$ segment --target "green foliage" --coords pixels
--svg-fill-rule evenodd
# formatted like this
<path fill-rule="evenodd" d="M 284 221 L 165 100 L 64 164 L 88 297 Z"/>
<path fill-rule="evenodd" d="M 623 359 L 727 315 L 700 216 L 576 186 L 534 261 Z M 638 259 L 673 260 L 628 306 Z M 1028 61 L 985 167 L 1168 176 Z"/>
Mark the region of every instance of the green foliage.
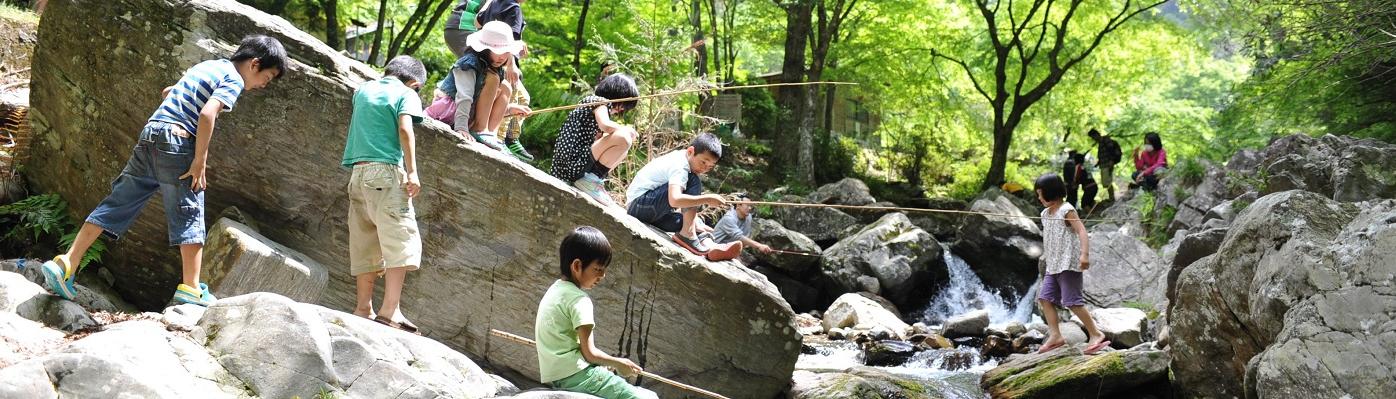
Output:
<path fill-rule="evenodd" d="M 46 236 L 54 236 L 62 234 L 71 227 L 72 223 L 66 213 L 66 202 L 56 194 L 43 194 L 45 195 L 32 196 L 20 201 L 0 207 L 0 221 L 13 226 L 2 238 L 7 240 L 14 239 L 30 239 L 37 241 Z"/>
<path fill-rule="evenodd" d="M 25 252 L 26 256 L 36 256 L 47 259 L 54 250 L 70 247 L 77 233 L 78 225 L 67 215 L 67 203 L 57 194 L 45 194 L 29 197 L 23 200 L 0 207 L 0 226 L 6 227 L 8 231 L 4 236 L 0 236 L 0 247 Z M 106 249 L 105 244 L 98 239 L 90 248 L 79 263 L 79 271 L 93 262 L 99 262 Z"/>
<path fill-rule="evenodd" d="M 763 89 L 744 89 L 735 91 L 741 95 L 742 101 L 742 113 L 741 130 L 750 137 L 771 138 L 780 133 L 778 125 L 778 120 L 781 111 L 778 107 L 770 91 Z M 759 82 L 749 81 L 741 84 L 756 84 Z"/>
<path fill-rule="evenodd" d="M 1205 176 L 1207 168 L 1206 164 L 1194 158 L 1185 158 L 1179 163 L 1177 168 L 1169 172 L 1175 174 L 1180 180 L 1181 186 L 1195 186 L 1201 183 Z"/>
<path fill-rule="evenodd" d="M 1121 303 L 1122 307 L 1137 309 L 1146 313 L 1146 318 L 1150 320 L 1157 319 L 1161 314 L 1156 310 L 1152 304 L 1140 301 L 1126 301 Z"/>

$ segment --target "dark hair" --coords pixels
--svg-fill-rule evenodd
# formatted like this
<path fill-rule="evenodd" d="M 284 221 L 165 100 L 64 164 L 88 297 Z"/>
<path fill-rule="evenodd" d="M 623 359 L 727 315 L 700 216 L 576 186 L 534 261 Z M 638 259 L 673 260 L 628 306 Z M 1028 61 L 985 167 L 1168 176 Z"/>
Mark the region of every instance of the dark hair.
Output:
<path fill-rule="evenodd" d="M 702 133 L 693 139 L 691 145 L 694 149 L 694 155 L 705 153 L 710 153 L 720 160 L 722 157 L 722 144 L 719 138 L 715 135 L 711 133 Z"/>
<path fill-rule="evenodd" d="M 1097 129 L 1093 128 L 1091 128 L 1088 132 L 1088 136 L 1091 137 L 1097 137 L 1101 136 L 1101 134 Z"/>
<path fill-rule="evenodd" d="M 1145 141 L 1155 147 L 1155 151 L 1159 150 L 1164 148 L 1159 135 L 1155 132 L 1150 132 L 1145 135 Z"/>
<path fill-rule="evenodd" d="M 1065 184 L 1061 177 L 1055 174 L 1048 173 L 1038 178 L 1035 183 L 1035 189 L 1041 191 L 1041 195 L 1044 200 L 1051 201 L 1060 200 L 1066 196 L 1066 189 Z"/>
<path fill-rule="evenodd" d="M 1085 164 L 1085 153 L 1078 152 L 1075 150 L 1071 150 L 1068 154 L 1068 158 L 1074 162 L 1078 164 Z"/>
<path fill-rule="evenodd" d="M 236 62 L 252 59 L 258 60 L 260 69 L 274 68 L 278 70 L 276 79 L 284 75 L 287 64 L 287 54 L 283 46 L 277 39 L 263 35 L 250 35 L 243 38 L 239 47 L 228 60 Z"/>
<path fill-rule="evenodd" d="M 611 100 L 636 97 L 639 96 L 638 88 L 633 78 L 623 73 L 617 73 L 604 77 L 594 89 L 594 94 L 601 97 Z M 634 108 L 638 101 L 636 100 L 627 100 L 629 101 L 614 102 L 609 105 L 611 107 L 618 107 L 622 113 Z"/>
<path fill-rule="evenodd" d="M 414 81 L 425 84 L 427 72 L 422 62 L 408 55 L 400 55 L 391 59 L 385 67 L 385 76 L 389 76 L 394 77 L 405 83 L 409 81 Z"/>
<path fill-rule="evenodd" d="M 571 272 L 570 265 L 573 260 L 580 260 L 584 269 L 593 262 L 599 261 L 604 265 L 608 265 L 612 256 L 612 249 L 609 242 L 602 232 L 592 226 L 579 226 L 564 238 L 559 246 L 560 268 L 561 276 L 570 281 L 576 281 Z"/>

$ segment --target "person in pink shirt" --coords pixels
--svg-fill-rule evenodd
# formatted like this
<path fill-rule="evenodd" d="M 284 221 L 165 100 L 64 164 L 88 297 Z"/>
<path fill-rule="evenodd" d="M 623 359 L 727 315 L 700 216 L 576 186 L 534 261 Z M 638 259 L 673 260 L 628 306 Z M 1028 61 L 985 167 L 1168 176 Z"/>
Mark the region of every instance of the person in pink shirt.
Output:
<path fill-rule="evenodd" d="M 1166 171 L 1168 164 L 1166 152 L 1158 134 L 1154 132 L 1146 133 L 1143 146 L 1135 148 L 1132 152 L 1136 170 L 1132 175 L 1133 182 L 1130 184 L 1131 188 L 1141 185 L 1145 190 L 1152 191 L 1157 187 L 1159 177 Z"/>

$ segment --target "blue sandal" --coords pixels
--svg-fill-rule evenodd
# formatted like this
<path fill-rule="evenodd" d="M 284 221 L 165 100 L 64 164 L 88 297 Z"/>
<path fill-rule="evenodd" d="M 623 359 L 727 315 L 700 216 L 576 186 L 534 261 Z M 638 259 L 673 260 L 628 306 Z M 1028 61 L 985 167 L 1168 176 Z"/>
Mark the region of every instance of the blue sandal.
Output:
<path fill-rule="evenodd" d="M 71 300 L 75 298 L 76 294 L 76 290 L 74 282 L 75 275 L 67 275 L 66 269 L 58 264 L 61 255 L 41 265 L 41 269 L 46 278 L 50 289 L 57 295 L 65 299 Z"/>

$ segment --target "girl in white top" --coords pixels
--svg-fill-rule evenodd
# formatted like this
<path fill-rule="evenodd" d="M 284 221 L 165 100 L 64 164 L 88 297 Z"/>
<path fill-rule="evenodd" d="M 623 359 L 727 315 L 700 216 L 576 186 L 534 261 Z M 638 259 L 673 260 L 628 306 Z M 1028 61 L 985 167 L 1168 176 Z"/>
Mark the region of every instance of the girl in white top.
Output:
<path fill-rule="evenodd" d="M 1045 271 L 1037 300 L 1049 328 L 1049 336 L 1040 348 L 1039 353 L 1048 352 L 1061 346 L 1065 343 L 1058 326 L 1057 306 L 1067 307 L 1082 321 L 1088 334 L 1087 348 L 1083 352 L 1088 355 L 1095 353 L 1110 343 L 1096 327 L 1094 321 L 1086 308 L 1082 293 L 1082 273 L 1090 268 L 1089 255 L 1089 237 L 1074 207 L 1064 201 L 1066 190 L 1065 182 L 1056 174 L 1047 174 L 1037 179 L 1035 186 L 1039 201 L 1046 207 L 1041 215 Z"/>

